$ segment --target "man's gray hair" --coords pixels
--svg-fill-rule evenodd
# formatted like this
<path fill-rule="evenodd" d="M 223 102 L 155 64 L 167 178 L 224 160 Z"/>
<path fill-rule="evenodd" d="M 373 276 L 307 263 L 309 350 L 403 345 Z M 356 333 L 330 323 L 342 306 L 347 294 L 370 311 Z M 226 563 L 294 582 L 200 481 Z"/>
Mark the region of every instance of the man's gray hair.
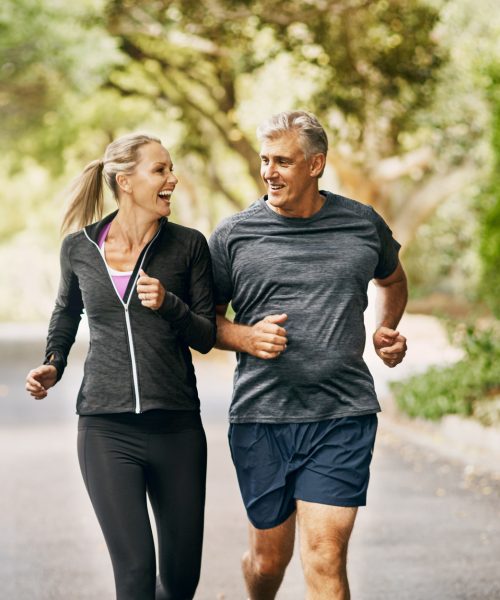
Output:
<path fill-rule="evenodd" d="M 328 149 L 328 141 L 326 133 L 316 117 L 311 113 L 304 111 L 286 111 L 274 115 L 260 125 L 257 129 L 257 137 L 260 142 L 266 139 L 273 139 L 289 132 L 294 132 L 298 133 L 302 148 L 307 159 L 314 154 L 322 153 L 326 156 Z"/>

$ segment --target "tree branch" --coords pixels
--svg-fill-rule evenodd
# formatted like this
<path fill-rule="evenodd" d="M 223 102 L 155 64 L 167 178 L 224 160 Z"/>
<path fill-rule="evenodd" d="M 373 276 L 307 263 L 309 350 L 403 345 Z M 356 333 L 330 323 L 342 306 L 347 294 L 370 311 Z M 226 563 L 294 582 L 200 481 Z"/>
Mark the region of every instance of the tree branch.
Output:
<path fill-rule="evenodd" d="M 420 225 L 429 219 L 441 203 L 451 196 L 460 192 L 468 185 L 472 183 L 477 175 L 477 168 L 471 160 L 461 166 L 444 174 L 437 174 L 430 177 L 411 194 L 404 202 L 404 210 L 398 211 L 394 216 L 392 223 L 397 239 L 403 246 L 407 246 L 413 240 Z"/>

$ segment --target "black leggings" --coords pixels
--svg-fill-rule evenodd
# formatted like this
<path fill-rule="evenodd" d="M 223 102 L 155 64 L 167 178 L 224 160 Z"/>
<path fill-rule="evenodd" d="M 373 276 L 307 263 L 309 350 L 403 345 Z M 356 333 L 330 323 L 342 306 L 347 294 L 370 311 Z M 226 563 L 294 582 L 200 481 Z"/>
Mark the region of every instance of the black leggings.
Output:
<path fill-rule="evenodd" d="M 84 481 L 107 544 L 114 571 L 117 600 L 192 600 L 198 583 L 201 563 L 204 513 L 206 470 L 206 440 L 199 413 L 188 411 L 149 411 L 140 415 L 130 413 L 117 415 L 81 416 L 79 420 L 78 455 Z M 152 531 L 147 509 L 146 495 L 149 497 L 155 518 L 158 540 L 159 575 L 156 579 L 156 560 Z"/>

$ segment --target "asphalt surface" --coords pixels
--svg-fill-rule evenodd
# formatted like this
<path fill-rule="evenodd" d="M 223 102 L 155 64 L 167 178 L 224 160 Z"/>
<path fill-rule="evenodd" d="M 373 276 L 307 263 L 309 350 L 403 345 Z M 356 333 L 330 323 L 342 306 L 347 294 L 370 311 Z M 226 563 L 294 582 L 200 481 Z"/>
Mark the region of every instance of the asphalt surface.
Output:
<path fill-rule="evenodd" d="M 76 421 L 74 403 L 81 376 L 85 340 L 75 347 L 64 378 L 45 401 L 35 402 L 24 393 L 24 377 L 29 368 L 38 365 L 44 341 L 32 332 L 0 338 L 0 600 L 112 600 L 114 596 L 110 560 L 80 476 L 76 454 Z M 500 600 L 500 477 L 411 441 L 397 428 L 392 427 L 390 418 L 381 416 L 367 507 L 360 510 L 350 547 L 349 570 L 353 600 Z M 209 461 L 203 570 L 196 600 L 242 600 L 246 597 L 238 563 L 246 545 L 246 521 L 227 447 L 226 436 L 226 413 L 231 390 L 232 360 L 228 354 L 217 352 L 195 359 L 209 448 Z M 305 597 L 299 558 L 295 554 L 278 596 L 279 600 L 299 600 Z M 384 376 L 379 376 L 379 389 L 385 386 Z"/>

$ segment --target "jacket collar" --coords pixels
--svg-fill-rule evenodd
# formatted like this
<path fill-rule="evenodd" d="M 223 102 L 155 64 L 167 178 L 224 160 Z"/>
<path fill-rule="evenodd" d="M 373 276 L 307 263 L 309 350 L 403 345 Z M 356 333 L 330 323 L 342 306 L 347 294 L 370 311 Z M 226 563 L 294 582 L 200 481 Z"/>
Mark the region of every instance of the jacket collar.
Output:
<path fill-rule="evenodd" d="M 101 220 L 92 224 L 88 225 L 84 228 L 87 235 L 91 240 L 97 243 L 101 232 L 106 225 L 107 225 L 114 219 L 118 212 L 118 210 L 116 210 L 106 216 Z M 161 234 L 168 220 L 166 217 L 161 217 L 159 221 L 159 225 L 160 233 Z"/>

